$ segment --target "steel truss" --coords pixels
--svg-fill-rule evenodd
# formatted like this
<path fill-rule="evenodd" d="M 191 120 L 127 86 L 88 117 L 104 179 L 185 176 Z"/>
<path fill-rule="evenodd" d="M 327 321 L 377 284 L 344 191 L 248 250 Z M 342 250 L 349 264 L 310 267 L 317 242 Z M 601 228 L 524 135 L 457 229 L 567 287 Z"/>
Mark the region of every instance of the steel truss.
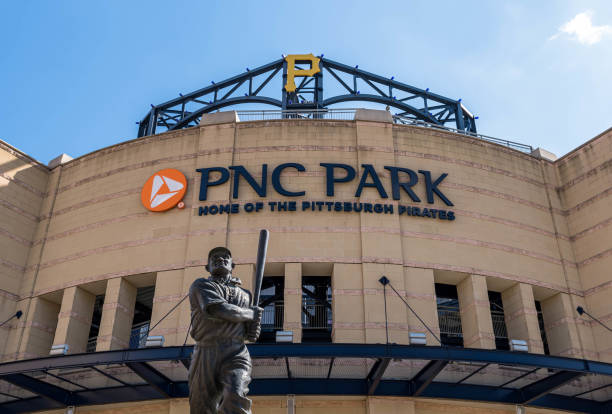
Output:
<path fill-rule="evenodd" d="M 325 109 L 332 105 L 344 102 L 373 102 L 400 110 L 396 115 L 441 126 L 450 126 L 464 132 L 476 133 L 475 117 L 462 105 L 461 100 L 452 99 L 396 81 L 393 77 L 388 78 L 321 57 L 319 65 L 322 71 L 311 77 L 303 77 L 296 85 L 296 91 L 289 93 L 285 91 L 287 64 L 283 58 L 251 70 L 248 69 L 241 74 L 219 82 L 211 82 L 211 85 L 158 105 L 153 105 L 150 111 L 139 123 L 138 137 L 195 126 L 199 124 L 202 115 L 230 106 L 245 104 L 264 104 L 277 107 L 283 110 L 302 110 Z M 345 93 L 323 99 L 323 77 L 325 73 L 334 85 Z M 274 80 L 282 91 L 281 98 L 263 95 L 264 88 Z"/>
<path fill-rule="evenodd" d="M 520 405 L 603 414 L 612 412 L 612 400 L 604 401 L 580 397 L 612 386 L 612 364 L 585 360 L 524 353 L 490 350 L 421 346 L 370 344 L 257 344 L 248 346 L 253 360 L 264 359 L 267 365 L 272 358 L 287 364 L 287 372 L 274 378 L 253 378 L 250 395 L 352 395 L 403 396 L 456 399 Z M 188 368 L 192 346 L 113 351 L 42 358 L 0 364 L 0 382 L 7 382 L 21 389 L 33 393 L 34 397 L 24 397 L 3 393 L 12 399 L 0 404 L 0 413 L 17 413 L 54 409 L 70 406 L 91 405 L 170 398 L 183 398 L 188 396 L 188 386 L 185 380 L 173 380 L 153 366 L 164 361 L 181 361 Z M 473 376 L 488 368 L 493 363 L 516 371 L 515 377 L 499 386 L 479 385 L 466 382 Z M 60 376 L 65 373 L 89 369 L 117 382 L 118 386 L 101 388 L 91 388 L 73 383 Z M 344 358 L 374 361 L 368 373 L 361 378 L 330 376 L 335 365 Z M 424 365 L 415 375 L 404 380 L 386 378 L 385 373 L 393 361 L 420 360 Z M 321 378 L 302 378 L 291 372 L 289 360 L 307 363 L 313 359 L 328 361 L 329 367 L 323 365 Z M 562 395 L 553 392 L 561 387 L 583 377 L 590 378 L 599 377 L 604 384 L 573 395 Z M 458 381 L 435 381 L 448 366 L 455 370 L 461 365 L 475 367 L 472 372 Z M 101 370 L 105 367 L 125 367 L 143 380 L 131 384 Z M 45 374 L 81 388 L 77 389 L 51 384 Z M 523 385 L 512 388 L 509 384 L 518 382 Z M 48 370 L 56 370 L 58 374 L 51 374 Z"/>

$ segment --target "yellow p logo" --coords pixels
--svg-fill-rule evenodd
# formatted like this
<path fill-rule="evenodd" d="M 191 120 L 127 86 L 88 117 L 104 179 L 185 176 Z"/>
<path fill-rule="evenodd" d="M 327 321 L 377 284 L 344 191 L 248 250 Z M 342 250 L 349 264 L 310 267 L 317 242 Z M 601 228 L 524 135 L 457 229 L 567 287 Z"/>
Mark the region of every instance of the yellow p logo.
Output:
<path fill-rule="evenodd" d="M 316 57 L 312 54 L 294 55 L 287 55 L 285 59 L 287 63 L 287 79 L 285 89 L 288 92 L 293 92 L 296 90 L 295 77 L 310 77 L 320 72 L 319 61 L 320 63 L 320 58 Z M 310 69 L 295 70 L 295 63 L 310 63 L 311 67 Z"/>

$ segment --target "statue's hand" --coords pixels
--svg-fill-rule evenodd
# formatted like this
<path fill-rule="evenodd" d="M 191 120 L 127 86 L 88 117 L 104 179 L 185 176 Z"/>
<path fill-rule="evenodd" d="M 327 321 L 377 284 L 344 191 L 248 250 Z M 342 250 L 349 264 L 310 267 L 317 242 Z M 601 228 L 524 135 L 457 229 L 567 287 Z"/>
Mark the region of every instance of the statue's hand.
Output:
<path fill-rule="evenodd" d="M 251 322 L 247 324 L 247 328 L 246 339 L 250 342 L 256 342 L 260 335 L 261 331 L 261 323 Z"/>
<path fill-rule="evenodd" d="M 253 321 L 246 323 L 246 339 L 251 342 L 256 342 L 261 332 L 261 321 L 263 313 L 263 308 L 255 306 L 251 308 L 253 311 Z"/>
<path fill-rule="evenodd" d="M 253 322 L 261 323 L 261 321 L 263 314 L 264 309 L 260 307 L 256 306 L 252 306 L 251 308 L 253 311 Z"/>

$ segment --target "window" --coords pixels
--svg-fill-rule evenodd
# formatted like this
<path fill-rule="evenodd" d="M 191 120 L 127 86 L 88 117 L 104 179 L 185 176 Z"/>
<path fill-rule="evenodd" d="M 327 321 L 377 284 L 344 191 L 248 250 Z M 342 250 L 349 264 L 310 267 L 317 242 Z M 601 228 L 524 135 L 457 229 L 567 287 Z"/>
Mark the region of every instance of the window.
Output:
<path fill-rule="evenodd" d="M 541 304 L 539 301 L 535 301 L 535 307 L 536 307 L 539 326 L 541 337 L 543 343 L 544 353 L 546 355 L 550 355 L 550 352 L 547 339 L 545 330 L 544 325 L 543 315 L 542 311 Z"/>
<path fill-rule="evenodd" d="M 436 283 L 435 286 L 437 306 L 440 331 L 440 338 L 443 345 L 459 346 L 463 346 L 463 337 L 457 291 L 456 286 Z"/>
<path fill-rule="evenodd" d="M 283 329 L 284 311 L 284 276 L 274 276 L 272 277 L 264 277 L 262 281 L 262 288 L 260 296 L 260 300 L 258 305 L 264 309 L 261 326 L 262 330 L 258 342 L 276 342 L 276 332 Z"/>
<path fill-rule="evenodd" d="M 302 276 L 302 342 L 331 342 L 332 320 L 332 309 L 331 304 L 332 298 L 331 277 L 327 276 Z"/>
<path fill-rule="evenodd" d="M 134 315 L 129 343 L 129 348 L 143 348 L 146 342 L 146 340 L 150 327 L 155 286 L 147 286 L 149 287 L 138 288 L 136 296 Z"/>
<path fill-rule="evenodd" d="M 495 341 L 496 349 L 501 350 L 509 350 L 509 343 L 502 299 L 501 293 L 490 291 L 488 293 L 491 316 L 493 325 L 493 329 L 495 337 Z"/>
<path fill-rule="evenodd" d="M 105 295 L 97 295 L 95 298 L 92 320 L 88 337 L 88 341 L 86 347 L 86 353 L 96 352 L 97 342 L 102 315 L 102 310 L 104 302 Z"/>

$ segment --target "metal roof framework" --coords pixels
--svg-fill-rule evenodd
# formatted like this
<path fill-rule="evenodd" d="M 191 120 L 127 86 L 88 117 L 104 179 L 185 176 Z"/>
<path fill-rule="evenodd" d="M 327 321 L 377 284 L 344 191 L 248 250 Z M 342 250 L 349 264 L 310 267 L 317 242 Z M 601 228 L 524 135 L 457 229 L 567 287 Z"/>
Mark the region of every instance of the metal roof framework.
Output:
<path fill-rule="evenodd" d="M 296 92 L 287 92 L 284 87 L 287 75 L 287 63 L 284 58 L 272 62 L 219 82 L 212 81 L 211 85 L 157 105 L 152 105 L 147 115 L 139 122 L 138 137 L 148 136 L 165 131 L 170 131 L 199 125 L 202 115 L 225 107 L 246 104 L 263 104 L 294 111 L 320 109 L 325 109 L 332 105 L 344 102 L 371 102 L 389 106 L 398 110 L 397 115 L 441 126 L 451 126 L 461 131 L 476 133 L 475 117 L 463 105 L 460 99 L 453 99 L 400 82 L 394 79 L 374 74 L 358 68 L 330 60 L 321 56 L 319 64 L 321 71 L 310 77 L 302 77 L 296 86 Z M 323 77 L 326 73 L 327 82 L 343 92 L 337 95 L 323 98 Z M 281 92 L 281 96 L 265 96 L 266 87 L 274 78 Z"/>
<path fill-rule="evenodd" d="M 453 399 L 521 405 L 589 413 L 612 413 L 612 364 L 586 360 L 504 351 L 442 347 L 374 344 L 254 344 L 248 346 L 253 360 L 253 378 L 250 396 L 283 395 L 355 395 L 396 396 Z M 112 351 L 41 358 L 0 364 L 0 413 L 19 413 L 79 406 L 184 397 L 188 396 L 187 370 L 193 346 L 185 346 Z"/>

